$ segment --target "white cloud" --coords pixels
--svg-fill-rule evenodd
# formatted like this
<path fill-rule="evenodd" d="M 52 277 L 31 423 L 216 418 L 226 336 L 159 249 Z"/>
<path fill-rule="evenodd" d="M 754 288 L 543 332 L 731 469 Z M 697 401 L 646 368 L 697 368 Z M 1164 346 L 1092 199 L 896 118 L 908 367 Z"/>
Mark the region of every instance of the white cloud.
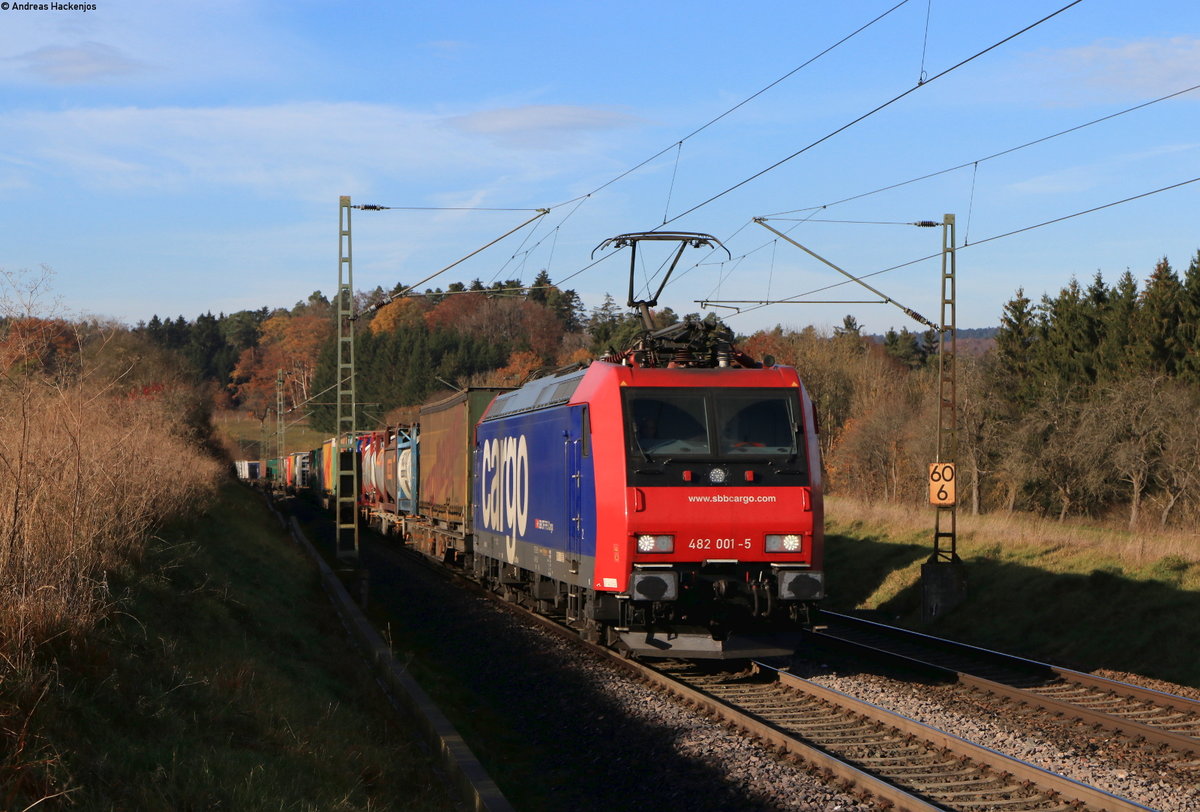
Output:
<path fill-rule="evenodd" d="M 1083 165 L 1071 166 L 1013 183 L 1008 187 L 1013 191 L 1023 194 L 1036 195 L 1057 195 L 1084 192 L 1107 186 L 1127 178 L 1140 178 L 1148 174 L 1154 166 L 1161 165 L 1160 159 L 1177 155 L 1180 161 L 1185 160 L 1197 151 L 1198 145 L 1190 143 L 1163 144 L 1150 149 L 1120 154 L 1115 154 L 1100 162 Z"/>
<path fill-rule="evenodd" d="M 1041 52 L 1033 55 L 1034 68 L 1045 75 L 1064 77 L 1099 91 L 1107 98 L 1145 98 L 1175 92 L 1195 84 L 1200 76 L 1200 38 L 1188 35 L 1168 38 L 1151 38 L 1132 41 L 1104 39 L 1083 47 Z"/>
<path fill-rule="evenodd" d="M 106 0 L 95 13 L 5 13 L 0 32 L 0 84 L 17 86 L 111 84 L 116 79 L 159 87 L 185 87 L 240 80 L 247 76 L 276 77 L 292 71 L 299 43 L 291 32 L 272 25 L 261 3 L 242 0 L 207 0 L 201 3 L 165 3 L 160 0 Z"/>
<path fill-rule="evenodd" d="M 574 146 L 586 137 L 600 131 L 631 127 L 641 120 L 627 113 L 596 108 L 568 105 L 526 105 L 481 111 L 448 119 L 448 123 L 460 131 L 491 136 L 499 142 L 510 146 L 542 149 Z"/>
<path fill-rule="evenodd" d="M 587 133 L 632 124 L 632 116 L 580 107 L 499 110 L 448 118 L 380 104 L 307 102 L 236 108 L 126 107 L 14 113 L 0 120 L 0 143 L 24 159 L 9 171 L 36 184 L 39 177 L 56 176 L 87 188 L 124 191 L 194 192 L 234 187 L 267 197 L 326 199 L 332 189 L 359 194 L 373 190 L 434 184 L 439 190 L 456 189 L 467 199 L 503 176 L 510 191 L 545 178 L 577 173 L 606 149 L 604 143 L 584 144 Z M 549 155 L 511 147 L 527 148 L 533 140 L 555 136 L 581 148 Z"/>
<path fill-rule="evenodd" d="M 126 56 L 116 48 L 102 43 L 88 41 L 72 47 L 49 45 L 21 54 L 13 58 L 17 63 L 23 63 L 25 72 L 55 84 L 74 84 L 89 83 L 96 80 L 144 72 L 147 66 Z"/>
<path fill-rule="evenodd" d="M 1024 195 L 1060 195 L 1087 191 L 1101 185 L 1110 176 L 1110 171 L 1104 168 L 1095 166 L 1073 167 L 1033 177 L 1011 184 L 1009 188 L 1016 193 Z"/>

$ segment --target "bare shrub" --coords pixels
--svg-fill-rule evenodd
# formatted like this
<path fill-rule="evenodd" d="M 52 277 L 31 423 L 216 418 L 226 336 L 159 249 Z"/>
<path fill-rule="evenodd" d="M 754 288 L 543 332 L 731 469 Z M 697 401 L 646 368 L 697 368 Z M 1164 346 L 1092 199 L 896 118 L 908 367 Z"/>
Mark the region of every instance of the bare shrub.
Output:
<path fill-rule="evenodd" d="M 88 393 L 83 385 L 0 390 L 0 564 L 0 637 L 9 660 L 28 655 L 41 643 L 57 635 L 83 632 L 90 628 L 108 607 L 104 573 L 140 553 L 143 541 L 162 521 L 178 516 L 212 489 L 220 466 L 182 438 L 169 414 L 155 400 Z"/>
<path fill-rule="evenodd" d="M 145 539 L 165 520 L 178 516 L 213 492 L 221 466 L 198 449 L 176 404 L 186 395 L 176 381 L 151 387 L 130 385 L 132 365 L 101 375 L 83 366 L 81 348 L 96 337 L 83 335 L 89 326 L 30 316 L 28 307 L 15 314 L 0 309 L 0 654 L 14 668 L 26 663 L 40 645 L 58 636 L 85 633 L 110 608 L 105 573 L 140 554 Z"/>

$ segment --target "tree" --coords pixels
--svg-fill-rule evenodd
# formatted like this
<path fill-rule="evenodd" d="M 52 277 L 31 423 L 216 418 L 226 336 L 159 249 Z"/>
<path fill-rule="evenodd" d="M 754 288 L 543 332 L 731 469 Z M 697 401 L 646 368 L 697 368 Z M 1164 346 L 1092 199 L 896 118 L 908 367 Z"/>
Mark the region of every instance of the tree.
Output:
<path fill-rule="evenodd" d="M 228 315 L 220 320 L 221 330 L 227 344 L 233 347 L 239 353 L 243 350 L 258 343 L 261 331 L 261 325 L 269 317 L 270 311 L 266 306 L 256 310 L 243 310 Z"/>
<path fill-rule="evenodd" d="M 1082 419 L 1083 407 L 1078 401 L 1065 396 L 1044 398 L 1026 418 L 1036 442 L 1035 449 L 1038 470 L 1044 473 L 1046 487 L 1040 501 L 1045 509 L 1058 509 L 1058 520 L 1062 521 L 1072 512 L 1085 512 L 1087 506 L 1088 476 L 1094 462 L 1093 449 L 1088 442 L 1090 438 Z"/>
<path fill-rule="evenodd" d="M 957 379 L 958 443 L 960 489 L 966 487 L 969 494 L 972 514 L 978 515 L 982 509 L 984 477 L 991 474 L 1005 425 L 996 413 L 993 399 L 988 396 L 987 383 L 988 375 L 987 366 L 993 359 L 982 360 L 963 356 L 958 359 Z"/>
<path fill-rule="evenodd" d="M 1156 265 L 1142 294 L 1135 323 L 1136 353 L 1139 369 L 1146 372 L 1174 375 L 1182 365 L 1185 353 L 1180 333 L 1183 296 L 1183 290 L 1180 281 L 1165 256 Z"/>
<path fill-rule="evenodd" d="M 314 390 L 313 383 L 322 346 L 333 333 L 333 323 L 325 316 L 312 314 L 292 315 L 282 309 L 262 323 L 262 339 L 258 346 L 243 351 L 234 369 L 231 382 L 238 399 L 254 413 L 262 415 L 275 403 L 276 375 L 282 369 L 285 376 L 285 404 L 294 409 L 309 400 Z"/>
<path fill-rule="evenodd" d="M 582 301 L 575 290 L 560 290 L 555 287 L 548 291 L 545 304 L 554 313 L 561 323 L 565 332 L 570 333 L 577 333 L 582 331 L 586 316 Z"/>
<path fill-rule="evenodd" d="M 427 327 L 432 331 L 443 329 L 450 330 L 468 329 L 469 325 L 477 323 L 482 319 L 480 313 L 487 301 L 486 294 L 470 292 L 444 297 L 425 313 L 424 318 Z"/>
<path fill-rule="evenodd" d="M 227 380 L 236 362 L 236 351 L 227 344 L 225 337 L 220 328 L 219 320 L 210 311 L 198 317 L 189 332 L 187 345 L 182 349 L 201 379 L 221 381 Z"/>
<path fill-rule="evenodd" d="M 1082 291 L 1076 279 L 1072 279 L 1066 288 L 1062 289 L 1057 297 L 1044 296 L 1039 308 L 1033 367 L 1043 397 L 1061 392 L 1070 397 L 1082 397 L 1095 379 L 1095 352 L 1091 316 Z"/>
<path fill-rule="evenodd" d="M 190 325 L 181 314 L 173 321 L 169 320 L 165 321 L 163 326 L 164 346 L 170 349 L 182 349 L 187 343 L 189 337 Z"/>
<path fill-rule="evenodd" d="M 1170 515 L 1179 503 L 1190 495 L 1193 501 L 1197 500 L 1197 490 L 1200 486 L 1200 433 L 1196 429 L 1196 416 L 1200 411 L 1200 396 L 1194 384 L 1172 381 L 1163 386 L 1156 403 L 1161 417 L 1162 451 L 1158 466 L 1153 471 L 1155 482 L 1162 496 L 1160 518 L 1160 526 L 1166 526 Z"/>
<path fill-rule="evenodd" d="M 593 347 L 597 348 L 597 354 L 601 354 L 607 350 L 615 333 L 625 319 L 621 311 L 610 294 L 606 293 L 601 305 L 593 308 L 588 319 L 587 330 L 592 338 Z"/>
<path fill-rule="evenodd" d="M 1159 407 L 1165 380 L 1162 376 L 1140 376 L 1130 378 L 1101 390 L 1091 399 L 1084 417 L 1084 445 L 1090 451 L 1093 462 L 1091 476 L 1099 484 L 1112 473 L 1129 487 L 1129 526 L 1131 530 L 1137 528 L 1144 496 L 1153 480 L 1153 474 L 1162 452 L 1162 425 Z"/>
<path fill-rule="evenodd" d="M 1183 355 L 1179 371 L 1184 379 L 1194 384 L 1200 383 L 1200 249 L 1191 259 L 1182 283 L 1180 306 L 1180 320 L 1178 337 Z"/>
<path fill-rule="evenodd" d="M 540 304 L 547 304 L 552 284 L 551 279 L 546 269 L 542 269 L 536 276 L 527 294 L 529 299 Z"/>
<path fill-rule="evenodd" d="M 478 376 L 481 381 L 481 386 L 516 387 L 528 380 L 530 375 L 543 366 L 542 358 L 536 353 L 524 350 L 513 353 L 509 358 L 506 366 Z"/>
<path fill-rule="evenodd" d="M 1037 328 L 1035 316 L 1030 300 L 1024 295 L 1023 289 L 1018 289 L 1015 297 L 1004 305 L 1001 317 L 1001 325 L 997 333 L 995 352 L 996 362 L 991 369 L 993 389 L 1001 402 L 1008 404 L 1007 415 L 1012 417 L 1033 404 L 1038 396 L 1038 390 L 1034 376 L 1034 346 L 1037 339 Z"/>
<path fill-rule="evenodd" d="M 883 347 L 886 353 L 908 369 L 918 369 L 924 366 L 927 360 L 927 355 L 920 334 L 910 332 L 905 326 L 898 334 L 893 327 L 885 334 Z"/>
<path fill-rule="evenodd" d="M 1134 333 L 1138 307 L 1138 295 L 1137 284 L 1130 272 L 1126 270 L 1108 295 L 1107 306 L 1104 311 L 1096 355 L 1097 360 L 1098 380 L 1107 382 L 1120 380 L 1132 374 L 1137 363 L 1133 355 L 1135 341 Z"/>
<path fill-rule="evenodd" d="M 403 297 L 394 300 L 380 309 L 369 322 L 368 328 L 374 334 L 393 332 L 404 327 L 411 328 L 416 328 L 424 325 L 425 306 L 420 299 L 409 297 Z"/>
<path fill-rule="evenodd" d="M 317 290 L 310 294 L 305 301 L 296 303 L 292 310 L 292 315 L 325 315 L 331 312 L 332 304 L 321 291 Z M 382 289 L 378 288 L 370 295 L 382 298 L 383 294 Z"/>
<path fill-rule="evenodd" d="M 854 339 L 859 339 L 862 337 L 861 326 L 853 315 L 848 314 L 844 317 L 842 325 L 833 329 L 836 337 L 848 336 Z"/>

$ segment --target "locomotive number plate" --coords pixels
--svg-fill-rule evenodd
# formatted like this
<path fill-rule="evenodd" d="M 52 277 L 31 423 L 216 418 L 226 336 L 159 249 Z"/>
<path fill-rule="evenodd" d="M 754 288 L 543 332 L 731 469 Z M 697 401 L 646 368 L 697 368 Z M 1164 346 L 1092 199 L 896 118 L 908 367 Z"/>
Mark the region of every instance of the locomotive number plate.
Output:
<path fill-rule="evenodd" d="M 702 550 L 722 550 L 751 549 L 751 538 L 740 539 L 732 538 L 692 538 L 688 544 L 689 549 Z"/>

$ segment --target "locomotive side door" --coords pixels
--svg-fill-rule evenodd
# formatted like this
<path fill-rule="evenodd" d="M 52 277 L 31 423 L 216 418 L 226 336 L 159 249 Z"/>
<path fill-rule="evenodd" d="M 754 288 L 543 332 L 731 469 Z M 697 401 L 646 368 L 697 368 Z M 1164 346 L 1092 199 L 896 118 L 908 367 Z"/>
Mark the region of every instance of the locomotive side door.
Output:
<path fill-rule="evenodd" d="M 570 406 L 569 419 L 569 428 L 564 443 L 564 450 L 566 457 L 567 486 L 566 490 L 567 506 L 567 548 L 569 571 L 572 574 L 578 573 L 582 555 L 583 535 L 582 517 L 583 511 L 583 457 L 587 455 L 587 405 Z"/>

